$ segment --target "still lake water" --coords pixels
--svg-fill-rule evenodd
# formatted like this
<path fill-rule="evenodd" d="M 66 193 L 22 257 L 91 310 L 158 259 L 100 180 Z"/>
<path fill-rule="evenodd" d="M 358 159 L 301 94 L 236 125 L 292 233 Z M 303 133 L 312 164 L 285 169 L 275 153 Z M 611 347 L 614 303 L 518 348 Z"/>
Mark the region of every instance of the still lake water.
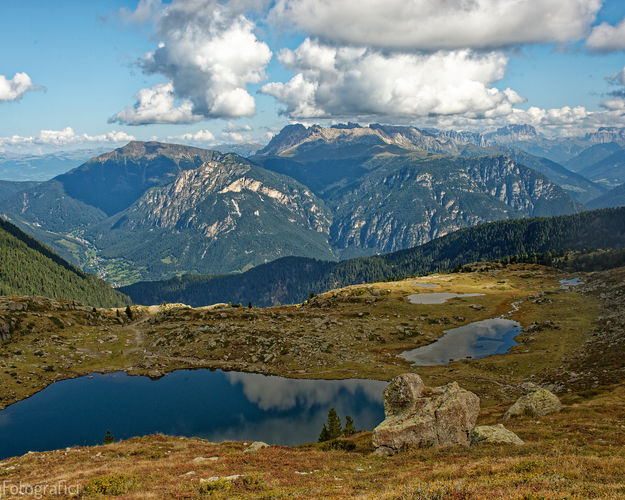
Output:
<path fill-rule="evenodd" d="M 566 290 L 570 289 L 570 287 L 584 284 L 584 282 L 581 278 L 577 277 L 573 277 L 575 278 L 567 279 L 563 279 L 559 280 L 560 288 Z"/>
<path fill-rule="evenodd" d="M 448 300 L 454 298 L 458 298 L 483 296 L 485 294 L 477 293 L 463 293 L 441 292 L 435 292 L 433 293 L 422 293 L 409 295 L 407 298 L 412 304 L 433 305 L 443 304 Z"/>
<path fill-rule="evenodd" d="M 218 442 L 225 440 L 249 441 L 258 440 L 272 444 L 293 445 L 316 441 L 330 407 L 334 407 L 342 418 L 351 414 L 358 429 L 372 429 L 384 419 L 382 395 L 386 382 L 359 379 L 339 380 L 304 380 L 235 372 L 203 370 L 177 370 L 155 381 L 145 377 L 128 376 L 124 373 L 98 374 L 57 382 L 29 398 L 16 403 L 0 412 L 0 459 L 23 454 L 29 451 L 42 451 L 81 445 L 101 444 L 106 431 L 110 430 L 117 440 L 160 432 L 168 435 L 195 436 Z"/>
<path fill-rule="evenodd" d="M 450 359 L 459 360 L 467 357 L 478 358 L 496 354 L 504 354 L 513 346 L 518 344 L 513 338 L 521 333 L 521 328 L 519 322 L 501 318 L 493 318 L 471 323 L 460 327 L 447 330 L 441 338 L 430 344 L 404 352 L 400 355 L 417 366 L 430 366 L 448 364 Z"/>

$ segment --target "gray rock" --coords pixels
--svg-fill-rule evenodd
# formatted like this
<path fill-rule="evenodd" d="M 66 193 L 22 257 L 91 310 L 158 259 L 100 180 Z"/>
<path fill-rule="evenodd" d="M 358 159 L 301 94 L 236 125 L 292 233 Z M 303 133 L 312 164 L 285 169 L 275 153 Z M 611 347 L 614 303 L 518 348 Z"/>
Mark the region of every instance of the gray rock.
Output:
<path fill-rule="evenodd" d="M 9 325 L 7 323 L 1 322 L 0 323 L 0 341 L 2 341 L 7 340 L 11 338 L 10 329 Z"/>
<path fill-rule="evenodd" d="M 421 395 L 425 386 L 421 379 L 417 374 L 411 373 L 405 373 L 394 378 L 385 389 L 383 396 L 385 415 L 387 417 L 401 415 L 407 412 L 413 407 L 414 403 Z"/>
<path fill-rule="evenodd" d="M 561 411 L 562 405 L 557 396 L 545 389 L 540 389 L 520 397 L 508 410 L 504 415 L 504 419 L 508 419 L 514 417 L 523 416 L 538 417 Z"/>
<path fill-rule="evenodd" d="M 223 481 L 233 482 L 244 476 L 238 473 L 237 475 L 225 476 L 222 477 L 218 476 L 212 476 L 208 478 L 200 478 L 199 482 L 201 486 L 209 486 L 216 482 Z"/>
<path fill-rule="evenodd" d="M 392 380 L 384 392 L 384 402 L 386 419 L 373 430 L 373 444 L 377 454 L 390 455 L 399 452 L 404 446 L 461 445 L 469 445 L 469 432 L 475 426 L 480 406 L 479 398 L 473 393 L 460 388 L 455 381 L 444 386 L 431 388 L 425 387 L 419 376 L 414 374 L 403 374 Z"/>
<path fill-rule="evenodd" d="M 493 426 L 479 426 L 472 429 L 469 436 L 471 446 L 476 446 L 484 444 L 506 444 L 523 445 L 524 443 L 516 434 L 505 428 L 501 423 Z"/>
<path fill-rule="evenodd" d="M 250 452 L 254 452 L 259 450 L 262 449 L 267 448 L 271 446 L 266 443 L 258 441 L 257 441 L 255 442 L 254 442 L 248 447 L 245 450 L 246 453 Z"/>

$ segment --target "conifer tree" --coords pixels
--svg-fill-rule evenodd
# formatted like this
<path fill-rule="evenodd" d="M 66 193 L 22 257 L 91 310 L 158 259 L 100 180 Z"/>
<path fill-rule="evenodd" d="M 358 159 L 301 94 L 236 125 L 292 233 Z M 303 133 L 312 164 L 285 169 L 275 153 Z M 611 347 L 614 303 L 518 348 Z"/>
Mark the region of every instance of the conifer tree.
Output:
<path fill-rule="evenodd" d="M 111 444 L 114 442 L 114 437 L 111 433 L 110 430 L 107 430 L 103 442 L 104 445 Z"/>
<path fill-rule="evenodd" d="M 354 434 L 355 433 L 355 429 L 353 424 L 353 420 L 351 416 L 346 416 L 346 422 L 345 426 L 343 430 L 343 435 L 346 436 L 350 436 Z"/>
<path fill-rule="evenodd" d="M 327 424 L 330 439 L 335 439 L 341 436 L 342 432 L 342 427 L 340 418 L 334 408 L 330 408 L 328 413 Z"/>
<path fill-rule="evenodd" d="M 318 439 L 318 442 L 324 442 L 329 440 L 330 439 L 328 430 L 326 424 L 324 424 L 321 431 L 320 435 Z"/>

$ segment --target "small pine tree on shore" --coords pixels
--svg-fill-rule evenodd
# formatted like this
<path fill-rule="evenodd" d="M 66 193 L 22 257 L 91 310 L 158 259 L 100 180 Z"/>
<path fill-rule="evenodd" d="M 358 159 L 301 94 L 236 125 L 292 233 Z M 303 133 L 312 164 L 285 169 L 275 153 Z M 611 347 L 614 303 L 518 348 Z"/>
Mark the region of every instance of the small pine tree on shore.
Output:
<path fill-rule="evenodd" d="M 320 433 L 320 435 L 318 439 L 318 442 L 324 442 L 329 440 L 330 439 L 328 430 L 326 424 L 324 424 Z"/>
<path fill-rule="evenodd" d="M 345 436 L 349 436 L 353 435 L 356 431 L 353 424 L 353 420 L 351 416 L 346 416 L 346 421 L 345 426 L 343 430 L 343 435 Z"/>
<path fill-rule="evenodd" d="M 334 408 L 330 408 L 328 415 L 327 421 L 328 431 L 331 439 L 336 439 L 342 435 L 342 427 L 341 420 L 339 416 Z"/>
<path fill-rule="evenodd" d="M 323 426 L 318 441 L 321 442 L 333 440 L 339 438 L 343 434 L 343 430 L 340 417 L 334 408 L 330 408 L 327 418 L 327 422 Z"/>
<path fill-rule="evenodd" d="M 103 443 L 105 445 L 114 443 L 114 437 L 111 433 L 110 430 L 107 430 L 104 438 Z"/>

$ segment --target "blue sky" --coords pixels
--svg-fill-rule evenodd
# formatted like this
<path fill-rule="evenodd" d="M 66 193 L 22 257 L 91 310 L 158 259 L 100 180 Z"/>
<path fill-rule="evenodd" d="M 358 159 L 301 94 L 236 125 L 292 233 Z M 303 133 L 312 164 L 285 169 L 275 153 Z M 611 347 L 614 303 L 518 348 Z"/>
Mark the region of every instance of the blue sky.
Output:
<path fill-rule="evenodd" d="M 458 35 L 445 35 L 446 25 L 441 25 L 435 0 L 413 0 L 426 19 L 411 19 L 404 2 L 388 1 L 378 38 L 370 28 L 377 15 L 375 2 L 336 1 L 342 9 L 324 12 L 324 0 L 235 1 L 199 0 L 150 1 L 0 0 L 0 40 L 4 48 L 0 62 L 0 149 L 33 150 L 122 143 L 129 137 L 209 144 L 242 141 L 266 141 L 271 133 L 290 122 L 377 121 L 440 127 L 486 129 L 510 123 L 528 122 L 552 134 L 576 134 L 601 125 L 625 126 L 622 91 L 625 87 L 625 76 L 607 80 L 625 69 L 625 29 L 617 29 L 625 14 L 625 2 L 618 0 L 526 0 L 524 13 L 528 22 L 498 31 L 492 2 L 519 4 L 510 0 L 476 0 L 482 10 L 474 13 L 476 26 Z M 142 89 L 151 89 L 161 104 L 138 103 L 135 95 Z M 426 23 L 417 38 L 401 29 L 401 21 Z M 19 91 L 14 75 L 24 73 L 31 80 Z M 193 51 L 205 54 L 211 61 L 196 65 Z M 182 43 L 176 36 L 185 32 L 198 32 Z M 157 59 L 149 61 L 145 54 L 157 50 Z M 41 130 L 64 132 L 41 137 Z M 310 11 L 318 14 L 319 22 L 311 21 Z M 210 132 L 193 138 L 198 131 Z"/>

